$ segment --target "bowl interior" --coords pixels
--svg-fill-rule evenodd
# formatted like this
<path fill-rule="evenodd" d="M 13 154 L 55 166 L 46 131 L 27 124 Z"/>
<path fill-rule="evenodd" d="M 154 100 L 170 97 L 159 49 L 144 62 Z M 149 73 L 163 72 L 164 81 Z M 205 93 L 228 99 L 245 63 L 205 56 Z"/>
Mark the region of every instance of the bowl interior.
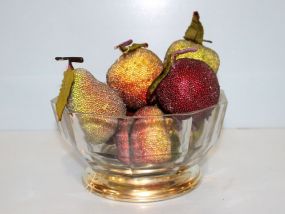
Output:
<path fill-rule="evenodd" d="M 152 171 L 167 170 L 175 169 L 184 166 L 193 166 L 198 163 L 217 140 L 221 131 L 227 104 L 227 98 L 222 90 L 218 104 L 205 109 L 185 114 L 166 114 L 162 116 L 133 117 L 129 116 L 121 117 L 111 117 L 107 115 L 99 115 L 92 113 L 87 114 L 75 112 L 65 109 L 63 115 L 62 120 L 58 121 L 55 111 L 55 106 L 56 98 L 51 101 L 59 129 L 64 139 L 75 147 L 92 168 L 98 170 L 107 170 L 117 172 L 131 174 L 140 173 L 148 173 Z"/>

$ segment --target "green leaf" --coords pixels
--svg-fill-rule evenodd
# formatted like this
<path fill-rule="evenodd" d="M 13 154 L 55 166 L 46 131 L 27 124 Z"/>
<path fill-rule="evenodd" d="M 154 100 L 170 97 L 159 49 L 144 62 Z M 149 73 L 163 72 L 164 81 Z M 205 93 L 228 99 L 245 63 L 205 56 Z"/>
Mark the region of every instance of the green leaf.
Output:
<path fill-rule="evenodd" d="M 190 41 L 192 41 L 198 44 L 202 44 L 204 35 L 204 30 L 201 22 L 200 21 L 200 17 L 198 12 L 196 10 L 193 14 L 192 21 L 190 25 L 185 33 L 184 39 Z"/>
<path fill-rule="evenodd" d="M 168 55 L 166 61 L 164 63 L 164 67 L 162 71 L 159 76 L 155 79 L 149 87 L 148 89 L 147 96 L 147 100 L 148 104 L 154 104 L 155 102 L 155 91 L 158 86 L 160 83 L 167 75 L 169 73 L 172 66 L 172 54 Z"/>
<path fill-rule="evenodd" d="M 74 70 L 69 68 L 64 72 L 64 76 L 60 90 L 59 95 L 56 102 L 56 110 L 59 122 L 60 120 L 61 122 L 63 112 L 68 100 L 68 98 L 70 94 L 72 85 L 74 81 Z"/>

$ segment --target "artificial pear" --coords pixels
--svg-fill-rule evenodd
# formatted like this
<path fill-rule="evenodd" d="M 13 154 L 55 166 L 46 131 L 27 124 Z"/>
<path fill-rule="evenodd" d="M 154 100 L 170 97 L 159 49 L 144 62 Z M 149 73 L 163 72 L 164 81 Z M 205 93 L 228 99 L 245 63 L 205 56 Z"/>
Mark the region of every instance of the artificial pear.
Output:
<path fill-rule="evenodd" d="M 185 58 L 189 58 L 203 61 L 204 62 L 209 65 L 216 74 L 219 68 L 220 62 L 218 54 L 213 50 L 203 45 L 204 30 L 201 21 L 200 23 L 200 18 L 198 12 L 194 12 L 191 24 L 188 28 L 183 39 L 178 40 L 172 43 L 168 49 L 166 54 L 165 57 L 165 62 L 169 56 L 176 51 L 181 50 L 188 48 L 194 48 L 198 50 L 194 52 L 190 52 L 183 54 L 182 54 L 176 59 Z"/>
<path fill-rule="evenodd" d="M 66 107 L 77 116 L 81 125 L 85 137 L 87 141 L 94 144 L 107 142 L 111 136 L 115 133 L 117 126 L 117 121 L 111 117 L 117 117 L 126 115 L 126 109 L 125 105 L 120 97 L 117 92 L 112 89 L 107 85 L 97 80 L 90 72 L 85 69 L 81 68 L 74 69 L 70 63 L 68 70 L 73 72 L 73 80 L 72 85 L 70 89 L 69 94 L 67 101 Z"/>
<path fill-rule="evenodd" d="M 113 137 L 113 139 L 116 145 L 117 156 L 118 160 L 125 164 L 129 164 L 131 163 L 130 154 L 131 156 L 130 148 L 129 135 L 131 128 L 132 122 L 133 121 L 127 118 L 121 119 L 119 119 L 117 131 Z"/>
<path fill-rule="evenodd" d="M 147 105 L 147 92 L 148 88 L 156 77 L 160 74 L 163 68 L 162 62 L 157 55 L 147 48 L 148 45 L 146 43 L 140 44 L 132 44 L 132 39 L 117 46 L 123 53 L 119 58 L 109 69 L 107 75 L 107 84 L 112 88 L 118 91 L 123 100 L 126 104 L 129 110 L 136 110 L 146 105 Z"/>
<path fill-rule="evenodd" d="M 120 97 L 117 92 L 112 89 L 107 85 L 95 79 L 91 73 L 84 69 L 75 69 L 74 72 L 75 75 L 74 82 L 68 102 L 68 108 L 73 111 L 83 113 L 85 114 L 79 114 L 80 122 L 85 133 L 85 136 L 88 141 L 94 143 L 104 143 L 115 133 L 117 125 L 117 121 L 111 117 L 117 117 L 125 115 L 126 111 L 125 105 Z"/>
<path fill-rule="evenodd" d="M 166 122 L 163 117 L 163 113 L 158 107 L 152 106 L 145 106 L 137 111 L 133 117 L 138 117 L 137 118 L 132 127 L 130 138 L 130 146 L 132 163 L 137 164 L 147 164 L 162 163 L 167 161 L 171 159 L 171 155 L 172 145 L 171 136 L 168 131 Z"/>

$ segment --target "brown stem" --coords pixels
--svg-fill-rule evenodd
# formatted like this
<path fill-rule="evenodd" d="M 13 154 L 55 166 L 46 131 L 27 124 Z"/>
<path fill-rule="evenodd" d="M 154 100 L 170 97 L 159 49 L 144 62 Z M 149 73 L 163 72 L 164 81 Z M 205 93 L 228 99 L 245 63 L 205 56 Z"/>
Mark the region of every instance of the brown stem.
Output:
<path fill-rule="evenodd" d="M 134 42 L 132 41 L 134 40 L 130 39 L 126 41 L 121 43 L 122 44 L 120 44 L 116 46 L 115 45 L 115 49 L 119 49 L 118 48 L 123 52 L 126 48 L 128 46 L 132 44 Z"/>
<path fill-rule="evenodd" d="M 130 46 L 125 47 L 127 48 L 124 52 L 123 50 L 123 54 L 127 54 L 138 49 L 143 47 L 146 48 L 148 47 L 148 43 L 134 43 Z"/>
<path fill-rule="evenodd" d="M 203 42 L 212 43 L 214 43 L 210 40 L 203 40 Z"/>
<path fill-rule="evenodd" d="M 171 59 L 172 63 L 171 61 L 172 64 L 175 63 L 177 56 L 182 55 L 180 54 L 184 54 L 190 52 L 195 52 L 199 49 L 195 48 L 185 48 L 187 49 L 178 50 L 172 53 L 171 55 Z"/>
<path fill-rule="evenodd" d="M 83 57 L 55 57 L 55 60 L 58 61 L 64 61 L 68 60 L 68 68 L 70 69 L 74 69 L 72 64 L 73 62 L 78 63 L 83 63 L 84 61 Z"/>
<path fill-rule="evenodd" d="M 123 53 L 123 54 L 127 54 L 128 53 L 136 50 L 143 47 L 148 47 L 148 44 L 146 43 L 133 43 L 133 40 L 129 39 L 131 40 L 128 40 L 116 46 L 115 45 L 115 49 L 119 48 Z"/>

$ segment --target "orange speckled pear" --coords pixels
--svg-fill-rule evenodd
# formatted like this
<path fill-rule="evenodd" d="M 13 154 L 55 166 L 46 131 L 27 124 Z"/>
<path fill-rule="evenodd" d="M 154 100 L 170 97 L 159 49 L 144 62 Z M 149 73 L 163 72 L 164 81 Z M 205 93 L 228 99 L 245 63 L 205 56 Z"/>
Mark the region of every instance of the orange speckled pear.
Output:
<path fill-rule="evenodd" d="M 166 122 L 163 118 L 163 113 L 158 107 L 152 106 L 145 106 L 137 111 L 134 116 L 140 117 L 149 116 L 154 116 L 156 117 L 142 118 L 138 118 L 134 123 L 132 127 L 132 131 L 130 137 L 130 142 L 132 154 L 132 162 L 136 164 L 141 164 L 162 163 L 167 161 L 171 159 L 171 153 L 172 145 L 170 135 L 167 131 L 167 126 Z"/>
<path fill-rule="evenodd" d="M 204 35 L 204 31 L 198 12 L 194 12 L 191 24 L 188 28 L 183 39 L 178 40 L 172 43 L 168 49 L 166 54 L 165 56 L 165 60 L 167 59 L 169 55 L 170 55 L 176 51 L 181 50 L 188 48 L 195 48 L 198 50 L 195 52 L 190 52 L 183 54 L 182 54 L 176 59 L 185 58 L 190 58 L 200 60 L 208 64 L 216 74 L 219 68 L 220 62 L 218 54 L 213 50 L 207 47 L 203 46 L 202 42 L 204 41 L 203 39 Z"/>
<path fill-rule="evenodd" d="M 140 108 L 146 105 L 147 92 L 148 88 L 156 77 L 160 74 L 163 68 L 163 64 L 156 54 L 146 48 L 148 44 L 132 44 L 132 39 L 117 46 L 123 53 L 120 57 L 109 69 L 107 75 L 107 84 L 112 88 L 118 91 L 123 100 L 126 104 L 129 109 L 135 110 Z"/>

